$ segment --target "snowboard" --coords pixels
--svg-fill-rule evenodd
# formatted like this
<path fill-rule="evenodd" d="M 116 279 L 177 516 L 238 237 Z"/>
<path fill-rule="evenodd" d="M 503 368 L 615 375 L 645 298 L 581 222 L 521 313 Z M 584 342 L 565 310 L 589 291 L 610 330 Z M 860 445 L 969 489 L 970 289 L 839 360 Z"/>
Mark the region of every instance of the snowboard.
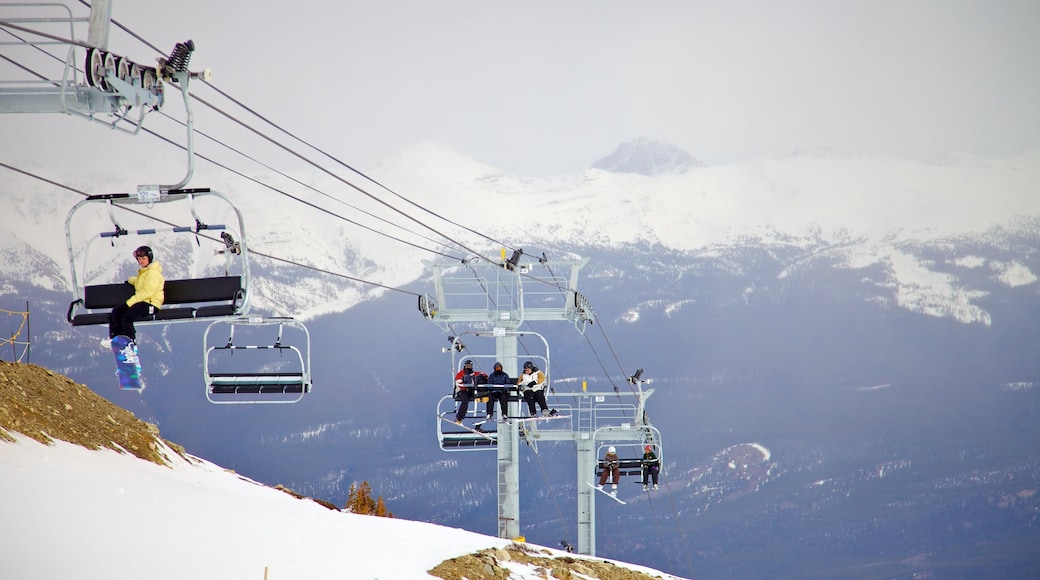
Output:
<path fill-rule="evenodd" d="M 595 485 L 589 482 L 586 482 L 589 486 L 596 490 L 600 492 L 621 504 L 626 504 L 626 502 L 616 497 L 616 491 L 613 493 L 609 492 L 603 488 Z"/>
<path fill-rule="evenodd" d="M 462 428 L 478 435 L 490 441 L 494 441 L 496 439 L 487 433 L 460 423 L 456 423 L 453 418 L 438 416 L 439 419 L 446 422 L 451 424 Z"/>
<path fill-rule="evenodd" d="M 136 344 L 126 336 L 120 335 L 112 339 L 111 347 L 116 363 L 116 372 L 121 389 L 141 391 L 143 387 L 141 380 L 141 368 Z"/>

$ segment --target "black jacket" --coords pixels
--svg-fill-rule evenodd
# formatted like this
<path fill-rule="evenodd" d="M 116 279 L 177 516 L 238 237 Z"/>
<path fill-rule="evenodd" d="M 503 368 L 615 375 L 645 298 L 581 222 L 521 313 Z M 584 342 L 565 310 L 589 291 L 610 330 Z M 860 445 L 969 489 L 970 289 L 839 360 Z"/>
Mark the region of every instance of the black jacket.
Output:
<path fill-rule="evenodd" d="M 514 384 L 506 372 L 495 370 L 488 377 L 488 382 L 491 387 L 496 389 L 505 388 L 505 386 Z"/>

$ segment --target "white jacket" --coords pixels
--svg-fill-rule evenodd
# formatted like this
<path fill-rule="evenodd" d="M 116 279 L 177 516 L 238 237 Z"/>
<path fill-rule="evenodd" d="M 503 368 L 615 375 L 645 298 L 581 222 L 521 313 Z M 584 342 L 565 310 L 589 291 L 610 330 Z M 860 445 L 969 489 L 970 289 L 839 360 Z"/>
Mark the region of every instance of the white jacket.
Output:
<path fill-rule="evenodd" d="M 517 385 L 524 391 L 538 391 L 544 389 L 546 380 L 544 373 L 540 370 L 536 370 L 530 374 L 525 373 L 521 374 L 517 381 Z"/>

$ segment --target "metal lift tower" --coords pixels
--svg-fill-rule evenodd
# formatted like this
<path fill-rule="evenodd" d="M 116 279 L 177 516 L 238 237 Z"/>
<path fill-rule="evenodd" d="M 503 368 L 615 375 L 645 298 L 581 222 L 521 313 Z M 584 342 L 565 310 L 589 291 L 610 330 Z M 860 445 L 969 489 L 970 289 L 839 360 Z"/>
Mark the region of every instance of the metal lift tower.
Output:
<path fill-rule="evenodd" d="M 509 258 L 497 263 L 476 259 L 465 262 L 423 262 L 432 274 L 434 294 L 420 296 L 419 308 L 425 318 L 454 333 L 452 325 L 477 325 L 485 328 L 475 336 L 494 336 L 495 358 L 512 378 L 518 376 L 517 345 L 519 337 L 533 333 L 519 330 L 522 323 L 538 321 L 568 321 L 582 334 L 593 321 L 593 313 L 588 301 L 576 290 L 579 271 L 588 259 L 521 263 L 522 252 L 518 250 Z M 577 448 L 578 553 L 595 555 L 595 491 L 590 484 L 595 484 L 598 444 L 607 441 L 633 447 L 651 444 L 660 449 L 660 433 L 645 420 L 645 401 L 654 391 L 642 389 L 641 372 L 629 380 L 633 388 L 629 391 L 590 392 L 584 385 L 580 392 L 555 392 L 553 397 L 571 400 L 556 406 L 561 415 L 569 415 L 547 427 L 549 421 L 512 421 L 499 425 L 497 435 L 498 528 L 498 537 L 513 539 L 520 537 L 519 478 L 519 442 L 522 437 L 536 449 L 539 441 L 574 441 Z M 510 400 L 508 408 L 509 417 L 520 417 L 520 401 Z M 461 345 L 456 336 L 452 343 L 453 357 Z M 625 397 L 635 397 L 635 403 L 622 403 Z"/>

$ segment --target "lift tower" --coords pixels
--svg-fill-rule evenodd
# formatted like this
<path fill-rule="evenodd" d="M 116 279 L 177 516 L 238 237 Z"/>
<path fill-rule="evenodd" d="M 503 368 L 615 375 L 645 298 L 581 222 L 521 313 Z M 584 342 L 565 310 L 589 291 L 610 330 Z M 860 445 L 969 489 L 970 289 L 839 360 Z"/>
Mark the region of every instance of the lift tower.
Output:
<path fill-rule="evenodd" d="M 589 260 L 540 261 L 536 264 L 519 264 L 522 253 L 518 250 L 507 260 L 504 253 L 499 264 L 476 258 L 463 263 L 424 261 L 424 265 L 432 272 L 435 294 L 420 296 L 419 308 L 425 317 L 450 332 L 453 324 L 477 324 L 491 326 L 496 348 L 496 358 L 511 377 L 518 376 L 517 347 L 520 325 L 533 321 L 571 321 L 581 333 L 592 320 L 592 313 L 585 298 L 576 291 L 578 272 Z M 518 421 L 511 421 L 505 425 L 500 425 L 497 434 L 498 536 L 502 538 L 520 537 Z M 508 414 L 514 417 L 519 416 L 519 401 L 509 401 Z M 537 266 L 551 273 L 546 277 L 539 275 L 536 281 L 529 273 Z"/>
<path fill-rule="evenodd" d="M 576 290 L 578 273 L 588 260 L 521 262 L 519 251 L 497 263 L 476 259 L 465 262 L 424 263 L 433 275 L 434 295 L 421 295 L 418 306 L 424 317 L 452 333 L 453 371 L 458 369 L 455 359 L 481 359 L 482 355 L 471 355 L 461 339 L 493 337 L 495 341 L 494 359 L 512 376 L 517 376 L 517 344 L 521 337 L 536 337 L 547 349 L 544 358 L 526 352 L 524 357 L 544 361 L 547 378 L 550 372 L 548 345 L 539 333 L 519 330 L 523 323 L 533 321 L 570 321 L 581 334 L 594 319 L 588 301 Z M 437 421 L 441 448 L 447 451 L 473 451 L 497 448 L 498 494 L 498 537 L 513 539 L 520 537 L 518 451 L 521 438 L 536 449 L 539 442 L 573 441 L 577 450 L 578 552 L 595 555 L 595 474 L 600 450 L 608 443 L 621 447 L 638 448 L 641 455 L 643 445 L 652 445 L 660 451 L 660 433 L 646 421 L 645 402 L 654 390 L 643 388 L 642 370 L 628 380 L 632 387 L 626 391 L 590 392 L 584 385 L 579 392 L 555 392 L 552 396 L 559 414 L 551 419 L 525 419 L 499 423 L 497 433 L 445 432 L 446 421 Z M 621 463 L 623 475 L 640 475 L 637 455 Z M 454 415 L 454 401 L 450 395 L 440 399 L 438 416 Z M 511 397 L 507 415 L 520 418 L 520 401 Z M 480 326 L 481 330 L 463 333 L 452 324 Z M 634 396 L 634 403 L 624 401 Z"/>

